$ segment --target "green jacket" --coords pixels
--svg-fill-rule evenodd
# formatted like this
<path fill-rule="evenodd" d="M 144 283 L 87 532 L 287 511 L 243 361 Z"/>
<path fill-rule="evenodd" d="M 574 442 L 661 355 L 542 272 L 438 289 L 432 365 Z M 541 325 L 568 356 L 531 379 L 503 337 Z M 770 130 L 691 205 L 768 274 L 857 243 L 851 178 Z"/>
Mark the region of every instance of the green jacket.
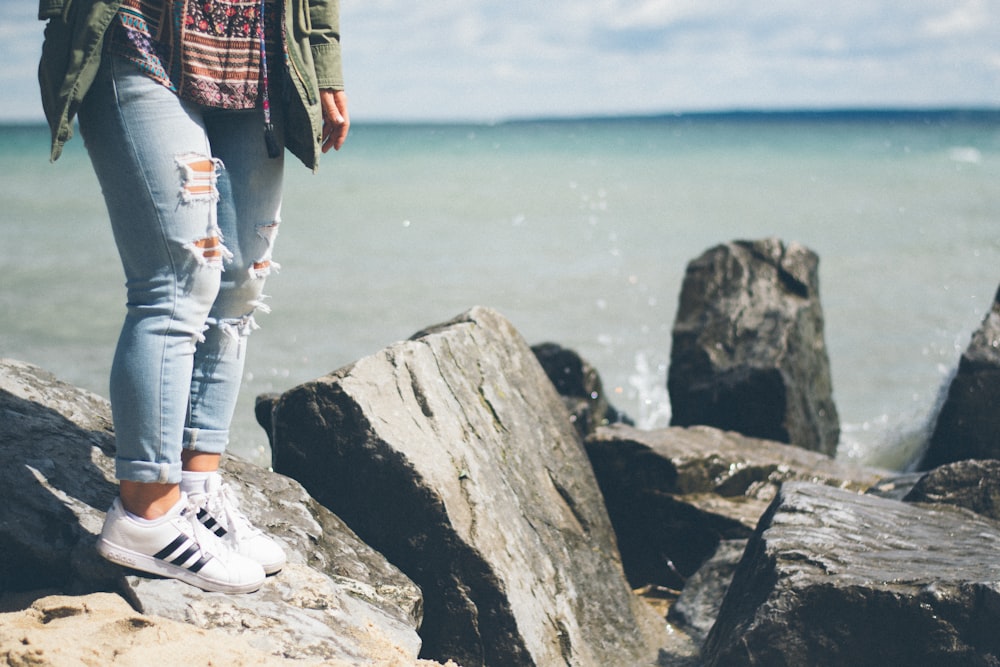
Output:
<path fill-rule="evenodd" d="M 73 132 L 73 120 L 98 71 L 104 36 L 120 6 L 122 0 L 39 0 L 39 19 L 47 22 L 38 74 L 44 111 L 52 132 L 51 159 L 56 161 Z M 319 98 L 319 89 L 343 90 L 339 26 L 339 0 L 284 0 L 285 48 L 292 89 L 285 97 L 285 146 L 307 166 L 315 170 L 319 161 L 323 121 Z"/>

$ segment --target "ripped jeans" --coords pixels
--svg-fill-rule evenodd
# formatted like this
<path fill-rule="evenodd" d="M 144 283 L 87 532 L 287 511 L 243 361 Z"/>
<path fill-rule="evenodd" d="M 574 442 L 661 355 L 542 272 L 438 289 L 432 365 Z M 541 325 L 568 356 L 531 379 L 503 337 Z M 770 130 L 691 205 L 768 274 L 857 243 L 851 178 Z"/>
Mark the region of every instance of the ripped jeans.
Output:
<path fill-rule="evenodd" d="M 79 111 L 80 129 L 103 192 L 126 279 L 127 311 L 112 364 L 110 392 L 116 439 L 116 477 L 139 482 L 178 483 L 181 477 L 181 449 L 222 454 L 228 443 L 230 425 L 242 379 L 247 335 L 256 327 L 254 312 L 265 310 L 262 293 L 264 279 L 274 266 L 270 254 L 280 218 L 283 159 L 267 157 L 261 112 L 211 109 L 191 104 L 142 73 L 132 62 L 105 54 L 98 76 Z M 279 138 L 283 123 L 276 117 Z"/>

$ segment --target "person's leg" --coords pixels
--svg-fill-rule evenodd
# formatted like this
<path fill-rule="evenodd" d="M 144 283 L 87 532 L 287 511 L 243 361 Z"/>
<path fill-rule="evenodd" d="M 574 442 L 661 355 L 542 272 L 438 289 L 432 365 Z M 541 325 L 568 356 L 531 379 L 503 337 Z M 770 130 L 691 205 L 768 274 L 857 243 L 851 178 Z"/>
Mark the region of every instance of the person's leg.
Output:
<path fill-rule="evenodd" d="M 265 577 L 260 565 L 236 554 L 202 526 L 183 501 L 179 488 L 182 464 L 181 455 L 195 353 L 220 286 L 223 261 L 227 255 L 216 220 L 218 161 L 212 158 L 198 110 L 181 102 L 173 93 L 152 81 L 127 62 L 106 56 L 96 80 L 80 110 L 80 127 L 105 197 L 127 282 L 127 311 L 112 366 L 111 397 L 116 436 L 116 475 L 120 481 L 120 494 L 109 511 L 97 548 L 105 557 L 123 565 L 180 579 L 209 590 L 244 592 L 258 588 Z"/>
<path fill-rule="evenodd" d="M 207 320 L 208 327 L 196 350 L 190 396 L 190 408 L 185 433 L 181 489 L 189 495 L 204 525 L 228 542 L 237 552 L 260 563 L 268 574 L 282 569 L 286 557 L 280 546 L 251 524 L 238 507 L 236 496 L 216 471 L 229 439 L 229 429 L 239 392 L 250 333 L 256 328 L 255 313 L 267 309 L 263 302 L 263 284 L 274 266 L 270 257 L 279 222 L 282 190 L 283 158 L 268 158 L 263 137 L 263 124 L 260 111 L 215 111 L 206 113 L 206 126 L 214 157 L 220 160 L 218 222 L 224 240 L 233 257 L 225 263 L 220 290 Z"/>
<path fill-rule="evenodd" d="M 263 138 L 263 122 L 260 110 L 246 111 L 207 111 L 205 123 L 213 157 L 222 165 L 219 173 L 218 225 L 226 247 L 232 255 L 223 266 L 220 289 L 207 319 L 207 327 L 195 353 L 184 442 L 185 460 L 194 452 L 201 454 L 222 454 L 228 445 L 229 430 L 242 380 L 249 336 L 257 327 L 255 313 L 269 310 L 262 300 L 264 283 L 272 268 L 271 259 L 272 246 L 279 222 L 282 193 L 283 158 L 268 158 Z"/>
<path fill-rule="evenodd" d="M 107 203 L 115 239 L 126 276 L 127 312 L 113 362 L 110 389 L 116 436 L 116 475 L 122 481 L 171 485 L 180 482 L 181 452 L 196 346 L 204 337 L 204 327 L 220 287 L 223 262 L 227 255 L 217 223 L 217 161 L 211 155 L 204 127 L 197 108 L 186 104 L 125 61 L 110 56 L 80 111 L 80 126 Z"/>

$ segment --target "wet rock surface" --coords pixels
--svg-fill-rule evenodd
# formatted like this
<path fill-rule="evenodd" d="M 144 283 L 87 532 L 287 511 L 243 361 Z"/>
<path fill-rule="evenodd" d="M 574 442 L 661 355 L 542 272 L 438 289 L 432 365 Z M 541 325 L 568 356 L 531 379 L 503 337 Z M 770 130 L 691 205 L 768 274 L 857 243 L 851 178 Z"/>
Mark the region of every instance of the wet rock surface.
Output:
<path fill-rule="evenodd" d="M 996 557 L 1000 543 L 999 524 L 956 508 L 940 506 L 931 508 L 805 482 L 788 482 L 782 488 L 748 544 L 702 653 L 705 665 L 872 665 L 1000 665 L 1000 585 L 1000 562 Z"/>
<path fill-rule="evenodd" d="M 687 266 L 674 325 L 668 382 L 673 426 L 709 425 L 755 437 L 788 443 L 833 456 L 839 439 L 839 419 L 833 399 L 829 364 L 823 330 L 824 325 L 819 296 L 818 256 L 799 244 L 769 239 L 757 241 L 737 241 L 712 248 Z"/>
<path fill-rule="evenodd" d="M 653 664 L 668 640 L 664 623 L 628 588 L 601 495 L 570 417 L 534 354 L 509 323 L 492 310 L 479 308 L 336 372 L 283 393 L 271 411 L 275 469 L 300 480 L 308 490 L 422 587 L 425 606 L 423 657 L 453 659 L 463 665 L 568 664 L 578 665 Z"/>
<path fill-rule="evenodd" d="M 960 359 L 957 370 L 949 386 L 946 399 L 937 418 L 928 448 L 920 465 L 921 469 L 928 470 L 944 464 L 967 459 L 1000 459 L 1000 394 L 1000 289 L 998 291 L 991 308 Z"/>

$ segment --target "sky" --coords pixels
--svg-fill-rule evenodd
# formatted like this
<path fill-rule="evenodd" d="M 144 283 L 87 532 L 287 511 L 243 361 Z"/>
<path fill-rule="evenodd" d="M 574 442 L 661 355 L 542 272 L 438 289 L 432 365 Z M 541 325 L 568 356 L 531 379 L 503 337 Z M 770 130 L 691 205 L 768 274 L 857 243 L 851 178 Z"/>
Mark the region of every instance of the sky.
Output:
<path fill-rule="evenodd" d="M 409 0 L 341 0 L 341 27 L 347 87 L 353 121 L 494 121 L 531 117 L 631 115 L 723 110 L 940 107 L 1000 107 L 1000 0 L 652 0 L 508 0 L 436 0 L 417 4 Z M 43 25 L 35 19 L 36 4 L 30 0 L 0 0 L 0 87 L 0 121 L 42 120 L 35 76 Z"/>

